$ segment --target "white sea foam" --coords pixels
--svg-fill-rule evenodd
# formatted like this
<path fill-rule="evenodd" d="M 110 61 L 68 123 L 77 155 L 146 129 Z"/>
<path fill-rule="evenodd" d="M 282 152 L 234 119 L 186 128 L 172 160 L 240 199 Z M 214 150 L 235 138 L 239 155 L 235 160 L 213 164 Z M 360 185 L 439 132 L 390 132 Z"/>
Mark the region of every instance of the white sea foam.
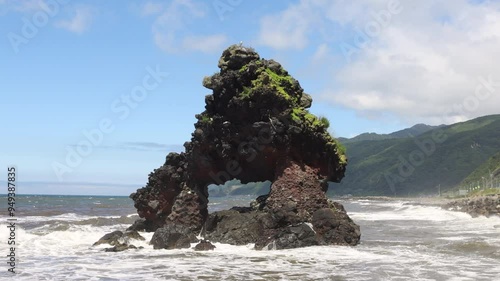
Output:
<path fill-rule="evenodd" d="M 126 230 L 127 224 L 94 226 L 77 222 L 95 217 L 68 214 L 51 217 L 28 217 L 21 220 L 64 220 L 70 224 L 66 230 L 49 230 L 45 233 L 39 232 L 44 226 L 24 231 L 21 221 L 16 232 L 19 262 L 17 279 L 22 280 L 182 280 L 395 280 L 500 280 L 500 229 L 494 226 L 500 224 L 500 218 L 472 218 L 465 214 L 442 210 L 438 208 L 387 202 L 372 202 L 349 215 L 361 226 L 362 238 L 361 244 L 355 247 L 331 246 L 322 246 L 276 251 L 255 251 L 253 245 L 237 246 L 215 243 L 215 251 L 197 252 L 192 249 L 170 250 L 156 250 L 148 243 L 154 233 L 141 233 L 147 241 L 132 241 L 133 245 L 145 248 L 117 253 L 103 252 L 107 245 L 90 246 L 105 234 L 115 230 Z M 7 237 L 8 231 L 4 218 L 0 223 L 0 237 Z M 3 242 L 0 247 L 0 253 L 7 252 L 6 246 Z M 0 277 L 8 276 L 5 269 Z"/>
<path fill-rule="evenodd" d="M 17 218 L 18 221 L 23 222 L 46 222 L 57 221 L 74 222 L 93 219 L 118 219 L 124 217 L 132 218 L 133 217 L 138 217 L 138 214 L 130 214 L 122 216 L 93 216 L 81 215 L 73 213 L 68 213 L 64 214 L 51 216 L 28 216 Z"/>
<path fill-rule="evenodd" d="M 471 218 L 471 216 L 465 213 L 459 212 L 448 211 L 438 207 L 426 206 L 415 206 L 402 203 L 383 203 L 378 206 L 391 207 L 391 210 L 374 212 L 373 211 L 367 212 L 351 212 L 350 215 L 354 218 L 365 220 L 374 221 L 397 220 L 415 220 L 438 221 L 447 221 L 459 219 L 462 220 Z"/>

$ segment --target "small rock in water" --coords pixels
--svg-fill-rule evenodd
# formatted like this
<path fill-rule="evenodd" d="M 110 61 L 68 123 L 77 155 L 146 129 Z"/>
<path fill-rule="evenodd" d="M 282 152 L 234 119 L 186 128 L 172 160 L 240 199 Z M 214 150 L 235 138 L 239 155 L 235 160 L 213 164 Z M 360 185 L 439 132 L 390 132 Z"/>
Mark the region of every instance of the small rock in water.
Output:
<path fill-rule="evenodd" d="M 146 239 L 138 233 L 138 232 L 134 230 L 132 231 L 126 231 L 123 235 L 123 237 L 126 237 L 130 239 L 142 240 L 143 241 Z"/>
<path fill-rule="evenodd" d="M 213 244 L 206 240 L 202 240 L 195 246 L 194 250 L 197 251 L 205 251 L 214 250 L 216 248 Z"/>
<path fill-rule="evenodd" d="M 107 234 L 102 237 L 96 242 L 92 245 L 95 246 L 102 244 L 109 244 L 115 247 L 109 248 L 105 248 L 104 251 L 107 252 L 120 252 L 129 249 L 137 249 L 137 247 L 128 243 L 129 239 L 144 240 L 146 239 L 140 235 L 137 231 L 127 231 L 124 233 L 121 231 L 114 231 Z"/>
<path fill-rule="evenodd" d="M 116 245 L 120 244 L 118 240 L 123 237 L 123 232 L 121 231 L 114 231 L 112 232 L 107 234 L 102 237 L 96 242 L 92 245 L 94 246 L 102 244 Z"/>
<path fill-rule="evenodd" d="M 154 249 L 172 249 L 191 248 L 191 243 L 198 242 L 198 240 L 188 227 L 178 224 L 168 224 L 163 227 L 156 230 L 150 242 L 153 245 Z"/>
<path fill-rule="evenodd" d="M 106 252 L 119 252 L 124 251 L 130 249 L 137 249 L 137 247 L 133 245 L 122 244 L 118 244 L 111 248 L 107 248 L 103 250 Z"/>
<path fill-rule="evenodd" d="M 140 235 L 137 231 L 127 231 L 124 233 L 121 231 L 114 231 L 112 232 L 107 234 L 102 237 L 96 242 L 92 245 L 95 246 L 102 244 L 108 244 L 113 246 L 116 245 L 123 244 L 127 244 L 126 242 L 130 239 L 143 240 L 144 242 L 145 238 Z"/>

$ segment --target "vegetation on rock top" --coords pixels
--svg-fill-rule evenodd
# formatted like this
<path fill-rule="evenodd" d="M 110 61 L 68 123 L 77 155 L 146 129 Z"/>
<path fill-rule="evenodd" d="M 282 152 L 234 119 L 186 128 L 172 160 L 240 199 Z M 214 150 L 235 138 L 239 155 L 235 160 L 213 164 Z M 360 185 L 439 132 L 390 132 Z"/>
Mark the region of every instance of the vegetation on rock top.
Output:
<path fill-rule="evenodd" d="M 238 45 L 233 45 L 224 51 L 219 61 L 220 71 L 203 79 L 203 85 L 214 92 L 206 97 L 206 110 L 197 116 L 198 122 L 194 125 L 198 129 L 203 130 L 203 135 L 195 135 L 195 141 L 204 136 L 217 138 L 217 125 L 225 125 L 228 132 L 236 125 L 240 128 L 257 123 L 262 124 L 267 123 L 272 130 L 273 141 L 271 145 L 275 147 L 286 146 L 302 150 L 305 155 L 316 155 L 308 162 L 316 164 L 318 160 L 335 162 L 336 169 L 338 176 L 330 178 L 335 181 L 339 181 L 347 163 L 344 147 L 328 133 L 330 123 L 328 119 L 324 117 L 319 118 L 307 111 L 312 102 L 312 98 L 304 92 L 299 82 L 295 79 L 276 61 L 263 59 L 251 48 Z M 227 144 L 224 151 L 229 158 L 231 145 Z M 270 180 L 264 177 L 257 180 Z"/>

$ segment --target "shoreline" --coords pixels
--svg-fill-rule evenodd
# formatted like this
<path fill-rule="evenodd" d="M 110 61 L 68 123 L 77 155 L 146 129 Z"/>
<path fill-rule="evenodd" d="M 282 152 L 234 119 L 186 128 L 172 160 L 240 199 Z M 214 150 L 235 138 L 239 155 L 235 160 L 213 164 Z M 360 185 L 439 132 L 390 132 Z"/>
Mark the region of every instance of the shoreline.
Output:
<path fill-rule="evenodd" d="M 487 217 L 494 216 L 500 216 L 500 195 L 484 195 L 482 196 L 470 197 L 450 202 L 443 206 L 442 208 L 447 210 L 465 212 L 469 214 L 473 217 L 483 216 Z"/>
<path fill-rule="evenodd" d="M 409 205 L 419 205 L 424 206 L 439 207 L 445 210 L 467 213 L 473 217 L 483 216 L 487 217 L 494 216 L 500 216 L 500 195 L 482 195 L 473 197 L 457 198 L 427 197 L 397 197 L 375 196 L 365 196 L 345 198 L 334 198 L 331 200 L 370 200 L 393 201 L 407 201 Z"/>
<path fill-rule="evenodd" d="M 441 197 L 399 197 L 377 196 L 355 196 L 347 198 L 337 197 L 330 197 L 330 199 L 334 200 L 369 200 L 392 201 L 408 201 L 415 205 L 436 206 L 440 207 L 451 202 L 456 201 L 461 199 L 453 199 Z"/>

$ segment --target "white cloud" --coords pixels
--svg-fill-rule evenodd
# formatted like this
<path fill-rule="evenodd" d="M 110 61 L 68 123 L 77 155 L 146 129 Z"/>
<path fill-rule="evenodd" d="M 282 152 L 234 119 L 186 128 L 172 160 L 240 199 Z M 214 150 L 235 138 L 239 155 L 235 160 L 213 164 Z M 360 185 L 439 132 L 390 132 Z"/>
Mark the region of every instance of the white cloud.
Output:
<path fill-rule="evenodd" d="M 271 15 L 265 16 L 261 19 L 259 36 L 257 40 L 258 44 L 271 47 L 277 49 L 302 49 L 307 45 L 308 41 L 307 35 L 310 30 L 314 16 L 311 14 L 313 1 L 301 1 L 299 4 L 291 6 L 277 15 Z"/>
<path fill-rule="evenodd" d="M 194 50 L 206 53 L 220 52 L 222 48 L 227 42 L 228 40 L 226 36 L 222 34 L 216 34 L 218 35 L 196 36 L 189 36 L 183 39 L 183 45 L 185 49 Z"/>
<path fill-rule="evenodd" d="M 9 12 L 26 13 L 24 14 L 34 13 L 43 10 L 47 10 L 47 6 L 44 0 L 27 0 L 23 1 L 11 0 L 0 0 L 0 15 L 6 14 Z"/>
<path fill-rule="evenodd" d="M 206 53 L 220 51 L 228 41 L 225 35 L 221 34 L 192 34 L 190 28 L 196 22 L 202 21 L 206 15 L 207 7 L 203 3 L 190 0 L 174 0 L 161 9 L 158 5 L 154 7 L 154 11 L 162 10 L 161 14 L 156 18 L 152 29 L 155 42 L 160 48 L 167 52 L 172 53 L 187 51 L 197 51 Z M 153 10 L 152 6 L 143 8 L 149 12 Z"/>
<path fill-rule="evenodd" d="M 408 122 L 447 123 L 461 121 L 482 115 L 498 113 L 498 107 L 493 105 L 500 103 L 500 95 L 492 93 L 476 96 L 475 91 L 480 84 L 479 78 L 491 75 L 493 79 L 500 82 L 500 67 L 492 58 L 500 56 L 500 29 L 496 24 L 500 19 L 498 10 L 485 4 L 479 6 L 463 1 L 456 1 L 448 7 L 436 8 L 435 1 L 425 1 L 424 5 L 415 7 L 408 4 L 407 9 L 376 39 L 375 46 L 360 52 L 359 57 L 336 74 L 336 82 L 341 89 L 326 96 L 331 101 L 362 112 L 378 111 L 389 112 Z M 456 10 L 457 5 L 462 8 Z"/>
<path fill-rule="evenodd" d="M 312 62 L 316 63 L 323 62 L 328 59 L 332 59 L 330 57 L 330 51 L 328 45 L 324 43 L 323 43 L 319 45 L 316 50 L 312 57 Z"/>
<path fill-rule="evenodd" d="M 144 16 L 148 16 L 157 14 L 161 13 L 164 8 L 164 5 L 160 3 L 150 2 L 148 2 L 142 7 L 141 11 L 141 15 Z"/>
<path fill-rule="evenodd" d="M 80 6 L 75 9 L 71 18 L 63 20 L 56 21 L 54 25 L 59 28 L 65 29 L 71 32 L 78 33 L 83 33 L 89 29 L 93 21 L 94 13 L 92 9 L 88 7 Z"/>
<path fill-rule="evenodd" d="M 402 9 L 400 13 L 391 14 L 387 26 L 376 21 L 377 16 L 385 16 L 390 0 L 362 1 L 339 1 L 303 0 L 274 16 L 265 16 L 261 22 L 261 43 L 276 49 L 303 49 L 310 45 L 319 46 L 311 57 L 311 61 L 317 61 L 324 57 L 335 56 L 336 60 L 327 60 L 324 64 L 336 61 L 338 65 L 330 67 L 331 82 L 323 91 L 321 98 L 325 101 L 353 109 L 365 116 L 394 116 L 409 123 L 425 122 L 434 124 L 461 121 L 488 114 L 499 113 L 500 95 L 500 65 L 496 60 L 500 55 L 500 3 L 489 1 L 475 3 L 465 0 L 448 1 L 430 0 L 415 1 L 407 0 L 397 1 Z M 376 36 L 368 36 L 368 44 L 363 48 L 357 48 L 355 40 L 359 34 L 355 30 L 365 31 L 366 26 L 375 23 L 381 27 Z M 497 81 L 496 92 L 487 92 L 480 81 L 480 77 L 487 78 L 490 74 L 492 80 Z M 342 42 L 355 46 L 355 51 L 349 62 L 342 54 L 340 46 Z M 274 31 L 265 31 L 272 28 L 272 18 L 277 27 Z M 483 87 L 479 95 L 474 94 L 478 87 Z M 289 29 L 282 26 L 288 22 L 292 23 Z M 303 11 L 301 19 L 298 11 Z"/>

